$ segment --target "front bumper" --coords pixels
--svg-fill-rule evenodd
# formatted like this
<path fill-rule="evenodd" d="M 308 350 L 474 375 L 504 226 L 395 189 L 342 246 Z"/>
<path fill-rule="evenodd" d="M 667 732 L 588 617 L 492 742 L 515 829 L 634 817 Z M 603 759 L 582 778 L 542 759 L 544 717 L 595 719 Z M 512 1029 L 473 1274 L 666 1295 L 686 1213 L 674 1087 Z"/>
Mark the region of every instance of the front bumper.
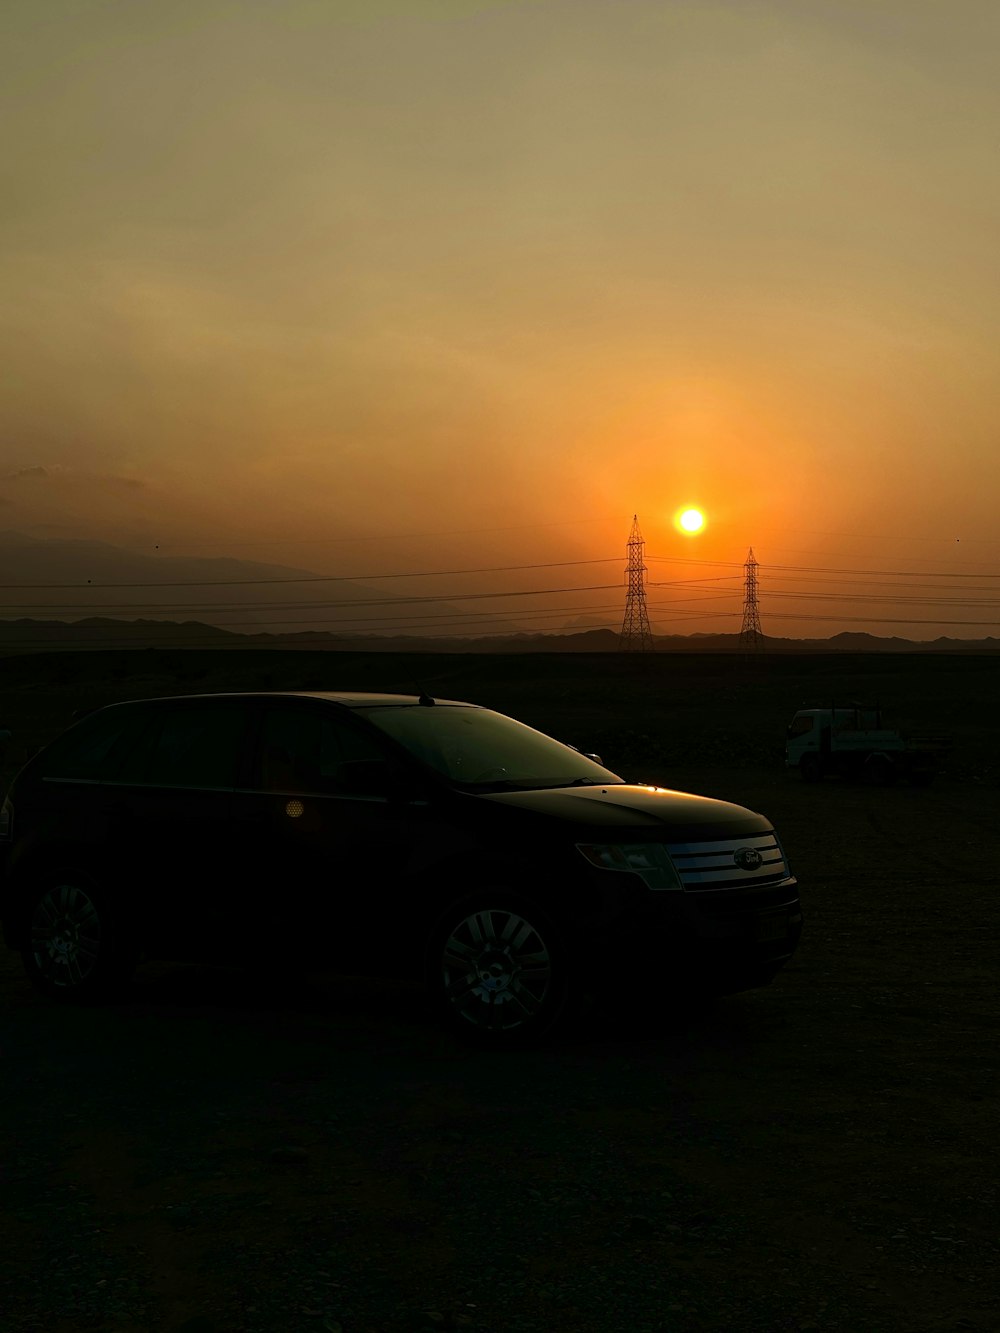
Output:
<path fill-rule="evenodd" d="M 590 943 L 591 976 L 606 976 L 615 985 L 698 990 L 721 995 L 766 984 L 794 955 L 804 924 L 796 879 L 789 877 L 777 883 L 758 887 L 695 892 L 646 892 L 612 925 L 608 922 Z"/>

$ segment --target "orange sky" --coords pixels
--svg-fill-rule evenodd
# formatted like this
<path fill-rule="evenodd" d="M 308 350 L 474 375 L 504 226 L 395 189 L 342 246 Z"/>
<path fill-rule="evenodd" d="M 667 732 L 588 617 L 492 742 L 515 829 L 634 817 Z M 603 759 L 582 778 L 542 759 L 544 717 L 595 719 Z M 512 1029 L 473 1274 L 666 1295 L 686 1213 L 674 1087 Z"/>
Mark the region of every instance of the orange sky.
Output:
<path fill-rule="evenodd" d="M 997 259 L 1000 8 L 991 0 L 677 0 L 396 0 L 176 0 L 153 6 L 103 0 L 7 0 L 2 21 L 8 73 L 0 87 L 6 162 L 0 253 L 6 299 L 0 307 L 0 527 L 41 536 L 97 537 L 139 549 L 242 556 L 345 574 L 621 557 L 633 512 L 639 513 L 655 579 L 737 578 L 729 601 L 656 599 L 658 629 L 738 629 L 741 564 L 751 544 L 760 562 L 764 629 L 794 636 L 856 628 L 922 637 L 1000 635 L 1000 577 L 956 601 L 874 603 L 871 571 L 968 577 L 1000 571 L 997 523 L 1000 296 Z M 710 521 L 697 539 L 679 535 L 670 518 L 685 503 L 702 505 Z M 838 599 L 798 601 L 835 575 L 791 577 L 795 569 L 863 572 L 827 587 Z M 569 568 L 558 583 L 592 581 Z"/>

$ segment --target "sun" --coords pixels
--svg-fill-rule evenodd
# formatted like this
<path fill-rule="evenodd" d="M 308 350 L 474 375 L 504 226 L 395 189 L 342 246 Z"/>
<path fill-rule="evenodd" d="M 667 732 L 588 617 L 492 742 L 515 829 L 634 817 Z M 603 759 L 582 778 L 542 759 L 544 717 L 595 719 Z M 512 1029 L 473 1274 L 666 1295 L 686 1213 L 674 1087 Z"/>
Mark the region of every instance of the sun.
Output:
<path fill-rule="evenodd" d="M 676 526 L 687 535 L 694 535 L 700 532 L 705 526 L 705 518 L 703 512 L 696 508 L 691 507 L 684 509 L 678 513 L 675 519 Z"/>

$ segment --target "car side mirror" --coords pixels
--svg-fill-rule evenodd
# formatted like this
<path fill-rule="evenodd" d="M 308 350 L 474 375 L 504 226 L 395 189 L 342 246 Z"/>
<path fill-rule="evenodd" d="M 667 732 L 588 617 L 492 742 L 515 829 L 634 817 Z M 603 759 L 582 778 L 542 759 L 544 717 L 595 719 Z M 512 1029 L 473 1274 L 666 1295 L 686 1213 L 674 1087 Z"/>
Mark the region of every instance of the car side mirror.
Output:
<path fill-rule="evenodd" d="M 581 751 L 577 746 L 571 744 L 567 747 L 581 754 L 586 758 L 604 767 L 604 762 L 599 754 Z"/>

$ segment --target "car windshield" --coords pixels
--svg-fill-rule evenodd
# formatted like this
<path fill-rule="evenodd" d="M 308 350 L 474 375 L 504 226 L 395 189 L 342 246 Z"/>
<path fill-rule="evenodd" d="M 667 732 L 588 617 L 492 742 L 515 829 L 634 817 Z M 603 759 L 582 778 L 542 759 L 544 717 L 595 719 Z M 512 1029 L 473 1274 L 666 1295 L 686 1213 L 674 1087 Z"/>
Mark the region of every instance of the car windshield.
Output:
<path fill-rule="evenodd" d="M 478 707 L 437 704 L 430 706 L 380 706 L 362 710 L 374 725 L 398 742 L 423 763 L 459 786 L 487 790 L 521 790 L 545 787 L 618 784 L 624 780 L 571 747 L 506 716 Z"/>

